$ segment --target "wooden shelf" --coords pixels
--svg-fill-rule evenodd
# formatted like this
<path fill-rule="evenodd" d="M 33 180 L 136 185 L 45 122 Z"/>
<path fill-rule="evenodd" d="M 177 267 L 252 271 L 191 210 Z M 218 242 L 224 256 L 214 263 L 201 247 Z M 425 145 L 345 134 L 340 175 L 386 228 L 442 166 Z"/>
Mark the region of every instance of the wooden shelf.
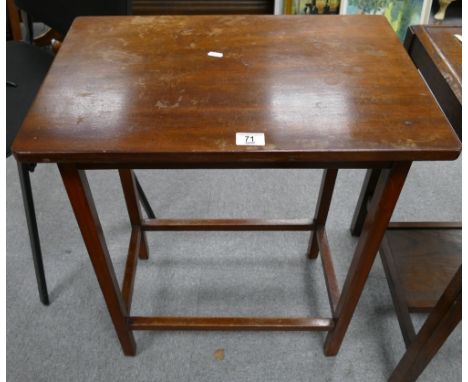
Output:
<path fill-rule="evenodd" d="M 385 235 L 387 245 L 381 249 L 382 256 L 391 257 L 395 269 L 391 276 L 393 283 L 398 282 L 402 288 L 409 311 L 428 311 L 433 308 L 460 265 L 462 253 L 462 229 L 438 228 L 424 228 L 420 229 L 412 228 L 390 228 Z"/>

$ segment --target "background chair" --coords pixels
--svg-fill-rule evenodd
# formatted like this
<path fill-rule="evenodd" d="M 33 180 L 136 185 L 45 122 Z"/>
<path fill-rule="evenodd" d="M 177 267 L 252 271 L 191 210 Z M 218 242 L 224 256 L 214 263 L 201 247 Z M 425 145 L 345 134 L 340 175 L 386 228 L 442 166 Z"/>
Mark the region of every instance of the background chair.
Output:
<path fill-rule="evenodd" d="M 33 20 L 39 21 L 45 24 L 63 36 L 67 33 L 74 19 L 79 16 L 116 15 L 125 15 L 130 13 L 131 0 L 31 0 L 15 0 L 17 7 L 27 15 L 25 22 L 28 30 L 27 31 L 29 42 L 32 42 L 32 24 Z"/>
<path fill-rule="evenodd" d="M 53 61 L 54 55 L 49 51 L 21 41 L 21 31 L 18 11 L 13 0 L 7 0 L 8 18 L 12 36 L 15 41 L 8 41 L 6 45 L 6 77 L 7 81 L 6 104 L 7 115 L 6 122 L 6 157 L 11 155 L 10 147 Z M 65 1 L 53 0 L 39 1 L 35 0 L 29 1 L 16 1 L 20 8 L 32 15 L 34 19 L 40 20 L 55 29 L 64 36 L 68 30 L 75 17 L 83 15 L 105 15 L 126 14 L 128 9 L 128 0 L 93 0 Z M 19 175 L 29 233 L 40 299 L 43 304 L 48 305 L 49 300 L 43 264 L 29 172 L 34 171 L 36 164 L 18 164 Z M 136 180 L 140 200 L 149 218 L 156 218 L 150 205 L 137 179 Z M 32 22 L 28 25 L 32 29 Z M 28 34 L 32 35 L 32 30 Z"/>

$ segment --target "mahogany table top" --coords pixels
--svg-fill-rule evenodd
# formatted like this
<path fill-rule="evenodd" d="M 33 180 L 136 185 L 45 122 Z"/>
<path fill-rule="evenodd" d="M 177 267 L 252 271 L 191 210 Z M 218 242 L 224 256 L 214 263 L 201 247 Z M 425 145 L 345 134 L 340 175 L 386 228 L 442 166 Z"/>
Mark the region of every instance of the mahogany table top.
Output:
<path fill-rule="evenodd" d="M 28 162 L 69 162 L 87 164 L 166 164 L 212 163 L 225 164 L 271 163 L 282 164 L 301 163 L 427 160 L 451 160 L 458 156 L 461 145 L 389 24 L 384 17 L 378 16 L 114 16 L 110 17 L 83 17 L 75 20 L 13 145 L 13 151 L 18 160 Z M 265 133 L 265 146 L 237 146 L 235 135 L 239 133 Z M 222 57 L 209 57 L 208 52 L 222 53 Z"/>

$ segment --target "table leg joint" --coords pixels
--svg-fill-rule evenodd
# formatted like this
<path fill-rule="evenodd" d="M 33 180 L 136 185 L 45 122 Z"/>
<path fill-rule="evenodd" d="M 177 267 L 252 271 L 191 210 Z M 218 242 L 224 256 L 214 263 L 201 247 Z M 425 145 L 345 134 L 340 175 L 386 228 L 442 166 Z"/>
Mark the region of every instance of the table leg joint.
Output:
<path fill-rule="evenodd" d="M 318 241 L 319 252 L 321 257 L 325 281 L 332 315 L 336 319 L 336 310 L 340 296 L 340 292 L 335 272 L 329 244 L 325 228 L 321 227 L 317 229 L 316 233 Z"/>
<path fill-rule="evenodd" d="M 338 171 L 338 169 L 331 168 L 333 169 L 326 169 L 323 174 L 318 198 L 314 218 L 314 223 L 317 229 L 325 226 L 330 207 Z M 308 257 L 311 259 L 317 258 L 319 250 L 318 243 L 317 230 L 311 236 L 308 253 Z"/>
<path fill-rule="evenodd" d="M 136 177 L 133 171 L 128 169 L 119 169 L 119 175 L 120 177 L 126 205 L 132 227 L 138 226 L 141 230 L 143 219 L 138 194 Z M 141 235 L 139 250 L 139 255 L 140 259 L 148 259 L 148 247 L 146 237 L 143 231 Z"/>
<path fill-rule="evenodd" d="M 140 251 L 140 249 L 142 234 L 141 228 L 137 226 L 133 226 L 132 229 L 128 252 L 122 285 L 122 295 L 125 303 L 127 307 L 127 313 L 130 313 L 133 291 L 135 277 L 138 259 L 138 255 Z"/>

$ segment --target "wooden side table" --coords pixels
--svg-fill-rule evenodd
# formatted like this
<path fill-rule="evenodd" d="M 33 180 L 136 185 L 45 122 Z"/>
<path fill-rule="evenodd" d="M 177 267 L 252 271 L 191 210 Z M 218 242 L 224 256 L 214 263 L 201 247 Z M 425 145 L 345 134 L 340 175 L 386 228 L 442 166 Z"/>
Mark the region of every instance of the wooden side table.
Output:
<path fill-rule="evenodd" d="M 13 152 L 19 162 L 57 163 L 124 354 L 136 355 L 133 330 L 307 330 L 328 332 L 323 350 L 327 356 L 337 355 L 413 160 L 455 160 L 460 153 L 461 145 L 384 17 L 378 16 L 334 16 L 317 18 L 312 24 L 309 17 L 249 16 L 181 16 L 177 17 L 89 17 L 76 19 L 13 145 Z M 138 259 L 149 259 L 146 232 L 162 230 L 193 231 L 279 230 L 312 231 L 308 258 L 321 257 L 331 310 L 329 317 L 138 317 L 130 314 L 134 279 Z M 145 169 L 320 168 L 325 169 L 314 217 L 294 220 L 230 219 L 143 219 L 136 195 L 134 168 Z M 380 175 L 359 240 L 341 292 L 336 279 L 325 227 L 337 174 L 339 168 L 380 168 Z M 125 271 L 121 289 L 117 281 L 84 171 L 96 169 L 118 169 L 132 228 Z"/>
<path fill-rule="evenodd" d="M 381 256 L 401 329 L 406 346 L 410 345 L 417 336 L 409 314 L 411 312 L 428 312 L 432 311 L 443 292 L 462 262 L 461 223 L 435 222 L 391 222 L 389 226 L 380 250 Z M 461 27 L 429 25 L 431 26 L 413 26 L 408 29 L 404 45 L 413 61 L 460 139 L 462 138 L 462 82 L 462 51 L 461 42 L 453 35 L 462 33 Z M 361 223 L 366 214 L 366 206 L 372 196 L 379 174 L 379 170 L 368 170 L 351 226 L 351 232 L 357 236 L 360 232 Z"/>
<path fill-rule="evenodd" d="M 455 34 L 462 35 L 462 30 L 461 26 L 449 26 L 426 25 L 422 26 L 413 26 L 409 27 L 404 43 L 409 55 L 425 80 L 435 97 L 460 139 L 462 139 L 462 44 L 455 36 Z"/>

